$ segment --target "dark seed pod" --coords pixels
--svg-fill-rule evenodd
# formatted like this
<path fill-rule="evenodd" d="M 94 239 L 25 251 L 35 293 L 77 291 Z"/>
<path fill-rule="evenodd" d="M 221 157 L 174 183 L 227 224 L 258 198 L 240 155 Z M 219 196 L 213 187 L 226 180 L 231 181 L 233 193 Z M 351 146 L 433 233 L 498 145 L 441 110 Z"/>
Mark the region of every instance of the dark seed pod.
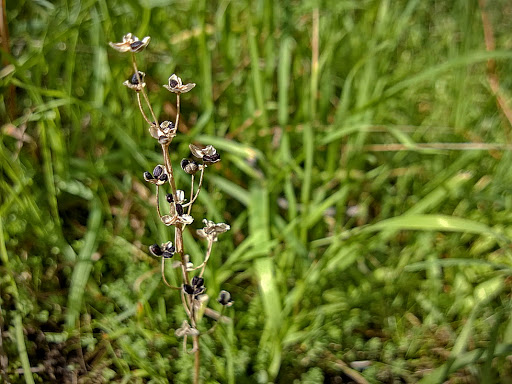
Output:
<path fill-rule="evenodd" d="M 219 295 L 218 299 L 216 300 L 222 305 L 228 306 L 232 305 L 233 302 L 231 298 L 231 294 L 228 291 L 222 290 Z"/>
<path fill-rule="evenodd" d="M 176 211 L 179 216 L 183 215 L 184 211 L 183 207 L 182 206 L 182 205 L 177 203 L 176 206 Z"/>
<path fill-rule="evenodd" d="M 194 276 L 191 282 L 192 286 L 197 287 L 202 287 L 204 284 L 204 279 L 200 277 L 196 276 Z"/>
<path fill-rule="evenodd" d="M 203 286 L 199 287 L 194 287 L 194 293 L 197 295 L 199 295 L 205 292 L 206 288 Z"/>
<path fill-rule="evenodd" d="M 146 171 L 145 171 L 143 175 L 145 180 L 150 180 L 154 179 L 153 175 L 150 172 Z"/>
<path fill-rule="evenodd" d="M 163 253 L 161 248 L 158 244 L 154 244 L 150 246 L 149 249 L 152 255 L 157 256 L 161 256 Z"/>
<path fill-rule="evenodd" d="M 153 173 L 155 178 L 159 178 L 160 176 L 163 172 L 163 167 L 159 165 L 158 165 L 154 168 Z"/>
<path fill-rule="evenodd" d="M 188 174 L 193 175 L 197 172 L 199 168 L 197 163 L 188 159 L 182 159 L 181 164 L 181 168 Z"/>
<path fill-rule="evenodd" d="M 168 180 L 168 178 L 167 174 L 164 173 L 160 175 L 161 176 L 157 178 L 161 181 L 165 181 L 164 182 Z"/>
<path fill-rule="evenodd" d="M 178 85 L 178 81 L 177 81 L 174 79 L 172 79 L 171 81 L 170 79 L 169 86 L 173 88 L 177 86 Z"/>
<path fill-rule="evenodd" d="M 192 288 L 193 287 L 187 284 L 184 284 L 183 287 L 184 292 L 191 295 L 194 294 L 194 289 Z"/>
<path fill-rule="evenodd" d="M 133 75 L 130 81 L 131 84 L 134 85 L 138 85 L 139 83 L 139 77 L 142 82 L 143 76 L 144 75 L 143 73 L 139 71 L 138 74 L 136 73 Z"/>
<path fill-rule="evenodd" d="M 144 42 L 139 40 L 140 41 L 136 41 L 131 44 L 130 45 L 131 50 L 137 52 L 141 47 L 145 45 Z"/>
<path fill-rule="evenodd" d="M 162 257 L 167 258 L 165 259 L 172 258 L 174 256 L 174 252 L 172 252 L 165 250 L 164 252 L 163 250 Z"/>
<path fill-rule="evenodd" d="M 170 203 L 174 202 L 174 199 L 172 194 L 170 193 L 169 192 L 166 196 L 166 199 L 168 203 Z"/>
<path fill-rule="evenodd" d="M 176 252 L 175 251 L 175 249 L 174 245 L 171 244 L 173 243 L 170 243 L 165 247 L 165 251 L 172 253 Z"/>
<path fill-rule="evenodd" d="M 212 155 L 204 155 L 203 157 L 203 161 L 206 163 L 215 163 L 219 161 L 220 161 L 220 155 L 217 153 L 216 153 Z"/>

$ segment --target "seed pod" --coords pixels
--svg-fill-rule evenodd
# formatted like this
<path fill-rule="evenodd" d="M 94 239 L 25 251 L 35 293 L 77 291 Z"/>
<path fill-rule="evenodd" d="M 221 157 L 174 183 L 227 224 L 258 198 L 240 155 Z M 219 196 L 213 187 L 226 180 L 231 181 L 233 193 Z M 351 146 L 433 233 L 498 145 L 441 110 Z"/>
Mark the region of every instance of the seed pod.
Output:
<path fill-rule="evenodd" d="M 177 203 L 176 206 L 176 211 L 179 216 L 182 216 L 184 212 L 184 210 L 182 206 L 182 205 Z"/>
<path fill-rule="evenodd" d="M 174 256 L 174 252 L 170 252 L 166 250 L 167 251 L 163 251 L 162 256 L 164 258 L 169 259 L 167 258 L 172 258 Z"/>
<path fill-rule="evenodd" d="M 222 290 L 219 294 L 219 296 L 217 300 L 220 304 L 226 306 L 230 306 L 233 304 L 233 300 L 231 299 L 231 295 L 228 291 Z"/>
<path fill-rule="evenodd" d="M 130 81 L 130 82 L 132 85 L 136 85 L 140 84 L 139 79 L 140 77 L 140 81 L 143 81 L 143 78 L 145 74 L 142 72 L 138 71 L 138 73 L 135 73 L 132 77 Z"/>
<path fill-rule="evenodd" d="M 197 163 L 188 159 L 182 159 L 181 164 L 181 168 L 188 174 L 193 175 L 197 172 L 199 168 Z"/>
<path fill-rule="evenodd" d="M 151 254 L 158 257 L 159 255 L 160 257 L 163 253 L 161 248 L 158 244 L 154 244 L 149 247 L 149 249 Z"/>
<path fill-rule="evenodd" d="M 159 178 L 160 176 L 163 172 L 163 167 L 160 165 L 158 165 L 154 168 L 153 173 L 153 174 L 155 178 Z"/>
<path fill-rule="evenodd" d="M 194 276 L 191 282 L 192 286 L 197 287 L 202 287 L 204 284 L 204 279 L 200 277 L 196 276 Z"/>
<path fill-rule="evenodd" d="M 183 287 L 184 292 L 191 295 L 194 294 L 194 289 L 192 288 L 193 287 L 187 284 L 184 284 Z"/>
<path fill-rule="evenodd" d="M 177 80 L 175 79 L 171 79 L 169 82 L 169 86 L 173 88 L 177 86 L 179 84 Z"/>
<path fill-rule="evenodd" d="M 173 253 L 175 252 L 175 248 L 173 244 L 171 243 L 173 242 L 169 242 L 165 244 L 164 251 L 167 251 Z"/>
<path fill-rule="evenodd" d="M 137 52 L 147 45 L 142 41 L 138 40 L 140 41 L 136 41 L 131 44 L 130 43 L 130 48 L 133 52 Z"/>
<path fill-rule="evenodd" d="M 219 161 L 220 161 L 220 155 L 217 153 L 216 153 L 212 155 L 204 155 L 203 158 L 202 158 L 205 163 L 215 163 Z"/>
<path fill-rule="evenodd" d="M 159 180 L 164 182 L 168 180 L 168 178 L 167 174 L 164 173 L 159 176 L 161 177 L 158 177 Z"/>
<path fill-rule="evenodd" d="M 143 175 L 145 180 L 147 181 L 149 180 L 153 180 L 154 178 L 154 177 L 150 172 L 146 171 L 145 171 Z"/>
<path fill-rule="evenodd" d="M 169 192 L 166 196 L 166 199 L 168 203 L 170 203 L 174 202 L 174 199 L 172 194 L 170 193 Z"/>

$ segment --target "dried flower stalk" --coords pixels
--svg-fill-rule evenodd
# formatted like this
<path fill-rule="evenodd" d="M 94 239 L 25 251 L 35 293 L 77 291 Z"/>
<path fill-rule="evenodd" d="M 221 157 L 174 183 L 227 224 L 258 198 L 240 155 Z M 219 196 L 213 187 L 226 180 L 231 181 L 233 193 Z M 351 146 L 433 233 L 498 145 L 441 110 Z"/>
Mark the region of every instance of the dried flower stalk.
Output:
<path fill-rule="evenodd" d="M 175 74 L 171 75 L 165 88 L 176 95 L 176 120 L 159 122 L 146 92 L 145 73 L 138 70 L 136 59 L 136 53 L 142 52 L 150 42 L 149 35 L 141 40 L 128 32 L 119 43 L 110 43 L 110 46 L 120 52 L 130 52 L 134 75 L 122 84 L 136 93 L 137 105 L 144 119 L 149 125 L 149 133 L 161 146 L 164 162 L 155 166 L 152 172 L 146 171 L 143 175 L 145 181 L 156 186 L 157 214 L 164 225 L 174 228 L 174 242 L 168 241 L 160 245 L 154 244 L 149 247 L 149 251 L 153 256 L 161 259 L 161 273 L 163 284 L 172 289 L 179 290 L 183 308 L 189 320 L 183 320 L 181 327 L 175 330 L 175 335 L 183 338 L 183 349 L 187 351 L 187 338 L 192 337 L 192 349 L 188 352 L 194 354 L 194 368 L 193 383 L 199 383 L 200 359 L 200 347 L 199 338 L 202 334 L 211 333 L 215 328 L 216 324 L 209 330 L 202 333 L 198 330 L 199 313 L 208 300 L 203 276 L 212 252 L 213 244 L 218 239 L 218 235 L 229 230 L 231 226 L 203 219 L 205 227 L 197 231 L 198 236 L 207 241 L 207 249 L 202 264 L 193 266 L 183 248 L 183 230 L 195 220 L 191 215 L 192 207 L 201 190 L 205 170 L 209 165 L 220 161 L 220 156 L 214 147 L 209 145 L 204 148 L 192 144 L 188 145 L 192 155 L 197 161 L 187 158 L 183 159 L 180 164 L 183 171 L 191 176 L 190 201 L 186 202 L 184 190 L 177 189 L 173 166 L 169 152 L 172 141 L 177 134 L 180 118 L 180 97 L 194 88 L 196 83 L 183 84 L 182 79 Z M 165 276 L 165 262 L 175 256 L 180 260 L 172 265 L 181 271 L 180 275 L 182 283 L 179 287 L 171 286 Z M 224 308 L 232 305 L 233 301 L 229 292 L 222 290 L 217 300 Z M 170 187 L 170 193 L 166 194 L 166 200 L 168 204 L 168 213 L 164 213 L 160 204 L 160 188 Z M 200 172 L 197 190 L 194 192 L 195 175 Z M 222 312 L 215 319 L 222 319 Z M 198 269 L 198 274 L 191 276 Z"/>

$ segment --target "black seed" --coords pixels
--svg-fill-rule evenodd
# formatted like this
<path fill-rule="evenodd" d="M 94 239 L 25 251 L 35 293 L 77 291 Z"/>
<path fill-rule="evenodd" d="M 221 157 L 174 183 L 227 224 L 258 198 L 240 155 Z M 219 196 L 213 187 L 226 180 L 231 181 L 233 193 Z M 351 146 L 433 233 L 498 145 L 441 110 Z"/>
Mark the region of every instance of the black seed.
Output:
<path fill-rule="evenodd" d="M 171 79 L 173 80 L 170 80 L 169 84 L 171 88 L 172 88 L 176 87 L 179 83 L 175 79 Z"/>
<path fill-rule="evenodd" d="M 182 158 L 181 165 L 182 169 L 186 169 L 185 168 L 190 162 L 191 161 L 185 158 L 183 160 Z"/>
<path fill-rule="evenodd" d="M 197 295 L 204 293 L 206 289 L 206 288 L 202 286 L 203 287 L 195 287 L 195 294 L 199 294 Z"/>
<path fill-rule="evenodd" d="M 192 280 L 191 284 L 196 287 L 202 287 L 204 284 L 204 279 L 200 277 L 196 276 L 194 276 Z"/>
<path fill-rule="evenodd" d="M 131 44 L 130 45 L 131 50 L 135 51 L 136 52 L 145 44 L 141 41 L 136 41 Z"/>
<path fill-rule="evenodd" d="M 217 153 L 213 154 L 215 155 L 204 155 L 203 157 L 203 161 L 209 163 L 214 163 L 220 160 L 220 155 Z"/>
<path fill-rule="evenodd" d="M 193 287 L 187 284 L 184 284 L 183 287 L 184 292 L 191 295 L 194 294 L 194 289 L 192 288 Z"/>
<path fill-rule="evenodd" d="M 144 178 L 148 180 L 154 179 L 153 175 L 149 172 L 147 171 L 145 172 L 144 173 Z"/>
<path fill-rule="evenodd" d="M 168 258 L 172 258 L 174 254 L 173 252 L 165 251 L 164 251 L 162 255 L 163 257 L 167 259 Z"/>
<path fill-rule="evenodd" d="M 163 173 L 163 169 L 162 166 L 158 165 L 154 168 L 153 173 L 155 178 L 157 178 Z"/>
<path fill-rule="evenodd" d="M 142 72 L 139 71 L 137 76 L 137 73 L 134 74 L 131 79 L 130 82 L 132 85 L 138 85 L 139 83 L 139 77 L 142 82 L 143 76 Z"/>
<path fill-rule="evenodd" d="M 149 247 L 150 252 L 155 256 L 161 256 L 163 252 L 162 251 L 161 247 L 157 244 L 154 244 Z"/>
<path fill-rule="evenodd" d="M 166 196 L 166 199 L 168 203 L 170 203 L 174 202 L 174 199 L 172 194 L 170 193 L 169 192 Z"/>
<path fill-rule="evenodd" d="M 183 216 L 184 210 L 183 208 L 182 205 L 177 203 L 176 206 L 176 211 L 180 217 L 182 214 Z"/>
<path fill-rule="evenodd" d="M 164 182 L 168 180 L 168 178 L 167 174 L 163 173 L 158 179 L 161 181 L 165 181 Z"/>
<path fill-rule="evenodd" d="M 175 247 L 172 245 L 168 245 L 165 250 L 168 252 L 173 253 L 175 252 Z"/>

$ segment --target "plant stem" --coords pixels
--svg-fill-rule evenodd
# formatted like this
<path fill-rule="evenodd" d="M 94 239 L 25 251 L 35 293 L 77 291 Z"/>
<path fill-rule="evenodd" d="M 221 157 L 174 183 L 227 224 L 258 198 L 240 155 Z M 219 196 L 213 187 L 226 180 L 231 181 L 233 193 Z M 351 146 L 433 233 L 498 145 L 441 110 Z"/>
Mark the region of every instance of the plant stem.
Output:
<path fill-rule="evenodd" d="M 141 92 L 151 113 L 154 123 L 158 126 L 159 124 L 148 97 L 144 89 L 145 88 L 142 88 Z M 132 62 L 136 76 L 140 85 L 142 83 L 137 66 L 136 62 L 135 55 L 133 52 L 131 56 L 132 58 Z"/>
<path fill-rule="evenodd" d="M 143 117 L 146 121 L 148 123 L 151 125 L 152 125 L 152 123 L 146 115 L 144 111 L 141 103 L 140 94 L 139 92 L 136 92 L 137 96 L 137 100 L 139 108 Z"/>
<path fill-rule="evenodd" d="M 198 196 L 201 190 L 203 179 L 204 172 L 204 168 L 202 168 L 199 182 L 198 189 L 192 199 L 192 196 L 190 202 L 183 204 L 183 208 L 189 207 L 187 213 L 188 214 L 190 214 L 192 204 L 194 203 Z"/>
<path fill-rule="evenodd" d="M 197 335 L 193 336 L 193 349 L 195 350 L 194 357 L 194 384 L 199 384 L 200 364 L 200 352 L 199 341 L 199 337 L 200 336 Z"/>
<path fill-rule="evenodd" d="M 159 204 L 159 187 L 160 186 L 156 185 L 156 200 L 157 212 L 160 219 L 162 219 L 162 217 Z"/>
<path fill-rule="evenodd" d="M 170 288 L 177 290 L 183 290 L 179 287 L 176 287 L 168 283 L 165 276 L 165 260 L 167 260 L 163 257 L 160 259 L 162 260 L 161 265 L 161 272 L 163 280 L 166 286 L 167 286 Z"/>
<path fill-rule="evenodd" d="M 177 111 L 175 125 L 176 131 L 178 128 L 180 113 L 180 95 L 178 92 L 177 97 Z"/>

